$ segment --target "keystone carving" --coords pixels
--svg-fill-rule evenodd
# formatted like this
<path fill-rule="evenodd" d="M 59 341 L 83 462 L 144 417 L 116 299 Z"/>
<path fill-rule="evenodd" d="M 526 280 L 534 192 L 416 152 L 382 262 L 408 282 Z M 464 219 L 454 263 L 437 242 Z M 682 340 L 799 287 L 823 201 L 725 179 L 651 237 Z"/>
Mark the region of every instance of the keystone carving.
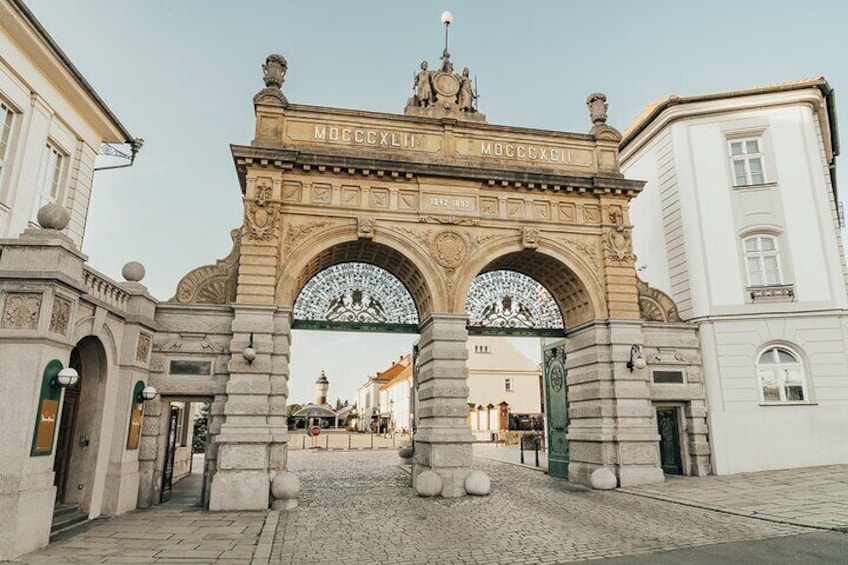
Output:
<path fill-rule="evenodd" d="M 538 248 L 540 236 L 540 232 L 539 228 L 531 227 L 522 227 L 522 249 L 532 249 L 534 250 Z"/>
<path fill-rule="evenodd" d="M 648 284 L 637 277 L 636 282 L 640 314 L 643 319 L 648 321 L 669 322 L 681 322 L 675 302 L 668 295 L 661 291 L 648 285 Z"/>
<path fill-rule="evenodd" d="M 52 309 L 49 330 L 54 333 L 65 335 L 69 324 L 71 305 L 71 301 L 55 295 Z"/>
<path fill-rule="evenodd" d="M 3 314 L 2 323 L 4 328 L 25 329 L 36 329 L 37 327 L 42 297 L 40 294 L 9 294 L 6 300 Z"/>
<path fill-rule="evenodd" d="M 240 230 L 232 230 L 230 234 L 233 241 L 233 247 L 228 256 L 212 265 L 203 266 L 191 271 L 182 278 L 178 284 L 176 294 L 169 302 L 208 304 L 228 304 L 234 302 L 236 298 L 241 235 Z"/>
<path fill-rule="evenodd" d="M 357 236 L 361 239 L 373 239 L 376 220 L 372 217 L 359 217 L 357 223 Z"/>

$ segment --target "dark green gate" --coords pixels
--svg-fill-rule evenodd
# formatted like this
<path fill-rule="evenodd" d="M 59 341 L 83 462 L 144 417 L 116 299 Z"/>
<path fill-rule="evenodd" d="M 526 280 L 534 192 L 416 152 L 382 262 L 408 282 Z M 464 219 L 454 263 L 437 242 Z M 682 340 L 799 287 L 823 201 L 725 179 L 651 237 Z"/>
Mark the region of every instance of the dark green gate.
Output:
<path fill-rule="evenodd" d="M 567 432 L 569 423 L 568 410 L 568 389 L 566 380 L 565 351 L 564 342 L 559 341 L 551 345 L 543 344 L 544 373 L 546 405 L 546 420 L 548 432 L 548 471 L 551 476 L 568 479 L 569 451 L 568 447 Z"/>

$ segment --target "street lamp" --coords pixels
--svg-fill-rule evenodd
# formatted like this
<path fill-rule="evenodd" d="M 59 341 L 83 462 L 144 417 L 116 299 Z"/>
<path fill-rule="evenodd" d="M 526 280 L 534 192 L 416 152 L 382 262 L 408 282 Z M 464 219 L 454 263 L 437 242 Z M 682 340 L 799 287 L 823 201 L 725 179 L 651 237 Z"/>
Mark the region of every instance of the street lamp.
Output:
<path fill-rule="evenodd" d="M 148 385 L 142 389 L 139 395 L 139 401 L 149 401 L 155 399 L 158 395 L 158 391 L 152 386 Z"/>
<path fill-rule="evenodd" d="M 69 367 L 61 369 L 54 379 L 52 384 L 64 388 L 75 385 L 79 379 L 79 374 L 74 368 Z"/>
<path fill-rule="evenodd" d="M 633 373 L 634 368 L 639 370 L 646 369 L 647 363 L 643 353 L 643 349 L 641 345 L 634 344 L 631 348 L 630 355 L 630 359 L 625 366 Z"/>

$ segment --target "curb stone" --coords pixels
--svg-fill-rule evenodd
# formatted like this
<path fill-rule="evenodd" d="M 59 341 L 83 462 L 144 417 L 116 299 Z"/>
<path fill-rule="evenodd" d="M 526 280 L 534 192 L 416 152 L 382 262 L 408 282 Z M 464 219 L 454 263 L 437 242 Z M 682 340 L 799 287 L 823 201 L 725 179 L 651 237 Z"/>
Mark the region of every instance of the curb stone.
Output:
<path fill-rule="evenodd" d="M 789 525 L 813 529 L 843 533 L 848 533 L 848 527 L 844 526 L 829 526 L 796 520 L 779 518 L 752 511 L 735 510 L 723 507 L 662 495 L 639 492 L 624 488 L 619 488 L 612 491 L 630 495 L 662 501 L 695 508 L 703 509 L 714 512 L 727 514 L 750 518 L 785 525 Z"/>

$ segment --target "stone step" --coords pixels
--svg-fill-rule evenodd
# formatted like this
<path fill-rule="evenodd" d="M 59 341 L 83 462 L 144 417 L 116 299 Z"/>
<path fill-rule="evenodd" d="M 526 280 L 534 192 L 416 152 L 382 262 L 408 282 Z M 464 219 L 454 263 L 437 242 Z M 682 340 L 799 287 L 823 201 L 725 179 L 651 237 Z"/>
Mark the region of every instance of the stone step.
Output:
<path fill-rule="evenodd" d="M 51 538 L 87 522 L 88 518 L 87 514 L 80 512 L 76 505 L 59 505 L 55 508 L 51 528 Z"/>

